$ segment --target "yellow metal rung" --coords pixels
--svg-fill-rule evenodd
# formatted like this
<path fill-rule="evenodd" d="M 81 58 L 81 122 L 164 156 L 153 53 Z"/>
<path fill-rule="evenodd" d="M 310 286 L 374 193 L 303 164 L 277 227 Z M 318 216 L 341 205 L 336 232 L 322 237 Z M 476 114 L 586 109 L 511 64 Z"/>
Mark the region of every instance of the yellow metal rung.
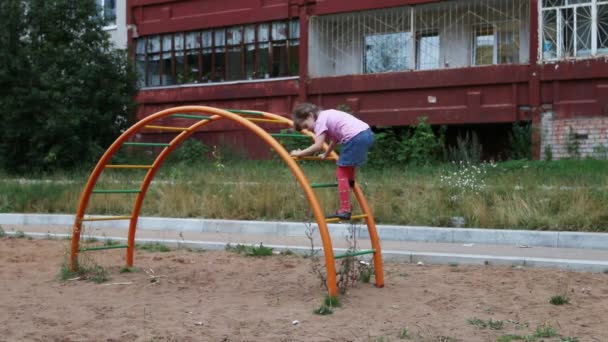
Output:
<path fill-rule="evenodd" d="M 368 216 L 365 214 L 361 214 L 359 215 L 355 215 L 351 216 L 350 220 L 356 220 L 365 218 Z M 326 222 L 330 223 L 334 222 L 338 222 L 343 221 L 339 218 L 329 218 L 331 219 L 326 219 Z"/>
<path fill-rule="evenodd" d="M 150 165 L 121 165 L 113 164 L 109 164 L 105 166 L 106 168 L 125 169 L 150 169 L 154 166 Z"/>
<path fill-rule="evenodd" d="M 100 221 L 119 220 L 124 220 L 131 219 L 131 216 L 113 216 L 111 217 L 84 217 L 83 216 L 82 221 Z"/>
<path fill-rule="evenodd" d="M 143 127 L 149 129 L 165 130 L 170 131 L 188 131 L 191 129 L 187 127 L 177 127 L 163 126 L 147 125 Z"/>
<path fill-rule="evenodd" d="M 274 119 L 255 118 L 244 118 L 246 119 L 253 122 L 259 122 L 274 123 L 278 123 L 285 124 L 289 125 L 291 123 L 280 120 Z"/>

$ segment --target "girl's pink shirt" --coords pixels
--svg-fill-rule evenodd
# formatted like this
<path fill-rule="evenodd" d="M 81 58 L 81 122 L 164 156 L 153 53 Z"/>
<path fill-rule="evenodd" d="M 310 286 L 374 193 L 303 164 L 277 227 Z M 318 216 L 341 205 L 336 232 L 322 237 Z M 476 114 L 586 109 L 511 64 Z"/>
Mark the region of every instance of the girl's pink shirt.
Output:
<path fill-rule="evenodd" d="M 369 128 L 369 125 L 348 113 L 337 110 L 331 109 L 320 111 L 317 118 L 316 118 L 314 131 L 317 136 L 321 135 L 322 133 L 326 133 L 328 140 L 332 140 L 340 144 L 344 143 L 363 131 Z"/>

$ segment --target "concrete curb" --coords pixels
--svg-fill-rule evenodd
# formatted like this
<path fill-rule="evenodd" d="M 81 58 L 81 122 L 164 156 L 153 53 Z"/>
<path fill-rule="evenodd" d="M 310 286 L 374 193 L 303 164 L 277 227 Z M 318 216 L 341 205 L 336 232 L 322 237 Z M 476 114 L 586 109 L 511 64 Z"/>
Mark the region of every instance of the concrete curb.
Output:
<path fill-rule="evenodd" d="M 411 226 L 377 225 L 380 240 L 396 241 L 491 244 L 496 245 L 523 245 L 533 247 L 575 248 L 608 250 L 608 233 L 598 233 L 513 230 L 491 229 L 423 227 Z M 203 219 L 190 219 L 147 217 L 140 217 L 138 224 L 138 229 L 149 230 L 159 230 L 191 232 L 214 232 L 246 234 L 250 235 L 265 234 L 280 236 L 305 236 L 305 222 L 248 221 Z M 27 226 L 36 225 L 72 226 L 74 221 L 74 215 L 36 214 L 0 214 L 0 224 Z M 87 223 L 88 227 L 99 228 L 128 228 L 128 221 L 102 221 Z M 343 236 L 345 224 L 329 224 L 331 236 Z M 365 229 L 361 229 L 361 238 L 366 239 L 370 237 Z"/>
<path fill-rule="evenodd" d="M 556 259 L 527 257 L 519 257 L 484 255 L 451 253 L 439 253 L 389 250 L 382 250 L 383 260 L 405 262 L 414 264 L 473 265 L 483 265 L 506 266 L 521 268 L 525 267 L 562 269 L 572 271 L 603 272 L 608 271 L 608 262 L 591 260 Z M 224 250 L 228 243 L 236 244 L 236 241 L 226 242 L 170 239 L 138 238 L 136 243 L 157 243 L 174 247 L 185 247 L 194 249 L 217 250 Z M 309 254 L 311 250 L 310 246 L 301 246 L 264 244 L 277 251 L 290 251 L 302 255 Z M 41 239 L 48 238 L 57 239 L 70 238 L 70 234 L 44 233 L 25 233 L 26 237 Z M 102 236 L 89 236 L 101 240 L 111 240 L 125 242 L 127 238 Z M 345 248 L 335 248 L 334 251 L 341 253 L 346 252 Z M 319 255 L 323 255 L 323 251 L 320 247 L 315 249 Z M 10 236 L 15 236 L 17 232 L 5 232 Z M 363 257 L 369 260 L 370 256 Z"/>

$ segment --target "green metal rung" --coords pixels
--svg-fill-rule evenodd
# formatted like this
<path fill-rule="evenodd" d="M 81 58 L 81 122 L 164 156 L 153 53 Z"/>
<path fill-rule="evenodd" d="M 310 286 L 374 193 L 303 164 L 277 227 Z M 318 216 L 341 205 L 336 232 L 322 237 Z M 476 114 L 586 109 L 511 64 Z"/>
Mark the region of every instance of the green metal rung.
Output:
<path fill-rule="evenodd" d="M 172 117 L 181 118 L 193 119 L 206 120 L 208 120 L 212 118 L 208 116 L 203 116 L 184 114 L 174 114 L 170 116 Z"/>
<path fill-rule="evenodd" d="M 93 190 L 92 193 L 140 193 L 141 191 L 142 190 L 136 189 L 123 189 L 109 190 L 99 189 L 97 190 Z"/>
<path fill-rule="evenodd" d="M 170 145 L 169 143 L 158 143 L 140 142 L 125 142 L 124 145 L 129 146 L 155 146 L 166 147 Z"/>
<path fill-rule="evenodd" d="M 356 256 L 360 255 L 371 254 L 375 253 L 375 250 L 373 249 L 369 250 L 363 250 L 356 252 L 342 254 L 336 255 L 335 254 L 334 259 L 339 259 L 352 256 Z"/>
<path fill-rule="evenodd" d="M 311 139 L 312 137 L 307 135 L 301 134 L 295 134 L 281 133 L 277 133 L 275 134 L 271 134 L 271 136 L 276 137 L 287 137 L 302 138 L 306 138 Z"/>
<path fill-rule="evenodd" d="M 339 185 L 336 183 L 320 183 L 316 184 L 311 184 L 311 187 L 314 188 L 323 188 L 336 187 Z"/>
<path fill-rule="evenodd" d="M 86 251 L 103 250 L 109 249 L 128 248 L 128 245 L 114 245 L 112 246 L 102 246 L 85 248 L 81 248 L 78 250 L 82 252 Z"/>
<path fill-rule="evenodd" d="M 237 114 L 243 114 L 259 116 L 263 116 L 264 114 L 260 112 L 256 111 L 243 110 L 229 109 L 225 109 L 226 111 Z"/>

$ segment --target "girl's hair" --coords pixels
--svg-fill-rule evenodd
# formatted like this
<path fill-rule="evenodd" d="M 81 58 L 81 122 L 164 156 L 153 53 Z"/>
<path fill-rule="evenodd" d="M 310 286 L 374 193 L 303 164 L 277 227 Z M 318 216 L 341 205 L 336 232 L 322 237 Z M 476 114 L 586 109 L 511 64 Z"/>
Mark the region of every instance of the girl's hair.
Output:
<path fill-rule="evenodd" d="M 318 114 L 321 109 L 317 106 L 311 103 L 299 103 L 294 109 L 292 113 L 292 117 L 294 122 L 294 126 L 297 131 L 302 130 L 301 123 L 311 115 L 316 119 L 318 116 Z"/>

